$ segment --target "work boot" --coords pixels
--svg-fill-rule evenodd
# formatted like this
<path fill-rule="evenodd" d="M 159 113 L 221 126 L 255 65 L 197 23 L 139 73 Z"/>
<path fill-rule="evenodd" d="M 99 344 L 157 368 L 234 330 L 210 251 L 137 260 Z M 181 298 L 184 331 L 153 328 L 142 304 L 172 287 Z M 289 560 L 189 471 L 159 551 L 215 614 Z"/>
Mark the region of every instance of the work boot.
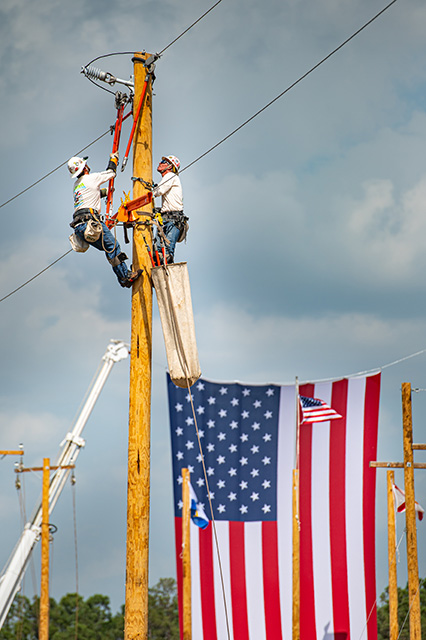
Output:
<path fill-rule="evenodd" d="M 174 260 L 173 257 L 167 254 L 166 255 L 166 259 L 167 265 L 172 264 L 173 264 Z"/>
<path fill-rule="evenodd" d="M 125 280 L 121 281 L 120 283 L 122 287 L 130 288 L 138 278 L 142 275 L 143 271 L 142 269 L 138 269 L 137 271 L 129 271 Z"/>

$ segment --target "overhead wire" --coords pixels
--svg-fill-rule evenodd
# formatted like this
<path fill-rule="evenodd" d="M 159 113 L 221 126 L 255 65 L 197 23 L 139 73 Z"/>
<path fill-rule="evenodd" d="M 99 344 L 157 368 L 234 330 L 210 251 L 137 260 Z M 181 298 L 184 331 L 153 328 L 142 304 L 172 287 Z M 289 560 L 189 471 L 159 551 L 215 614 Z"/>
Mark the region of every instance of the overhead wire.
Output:
<path fill-rule="evenodd" d="M 181 172 L 192 166 L 214 150 L 230 138 L 267 109 L 317 69 L 371 24 L 394 4 L 398 1 L 397 0 L 393 0 L 361 27 L 343 42 L 316 64 L 312 67 L 284 90 L 254 114 L 208 150 L 202 154 L 189 164 L 182 169 Z"/>
<path fill-rule="evenodd" d="M 50 264 L 35 275 L 18 287 L 2 298 L 0 299 L 0 303 L 1 302 L 8 298 L 38 277 L 43 273 L 53 266 L 67 255 L 72 252 L 72 249 L 70 249 Z"/>
<path fill-rule="evenodd" d="M 67 164 L 68 161 L 64 161 L 59 165 L 32 184 L 8 200 L 0 204 L 0 208 L 5 206 L 38 184 L 58 170 Z M 109 133 L 111 133 L 111 127 L 99 136 L 94 140 L 80 150 L 76 152 L 76 155 L 81 155 L 82 153 Z"/>
<path fill-rule="evenodd" d="M 180 174 L 198 162 L 217 148 L 243 128 L 311 74 L 376 20 L 393 5 L 398 1 L 392 0 L 388 4 L 365 23 L 350 36 L 284 90 L 255 113 L 205 152 L 180 170 Z M 7 201 L 0 205 L 1 208 L 15 199 L 65 165 L 67 160 L 21 192 Z M 219 0 L 196 21 L 163 49 L 159 55 L 160 55 L 186 33 L 223 0 Z M 0 299 L 1 302 L 9 297 L 30 282 L 48 268 L 63 258 L 66 254 L 63 255 L 41 272 L 7 295 Z M 119 52 L 117 53 L 104 54 L 93 59 L 87 66 L 99 59 L 115 55 L 122 55 L 131 53 L 129 52 Z M 111 126 L 107 131 L 77 153 L 77 156 L 111 131 Z"/>
<path fill-rule="evenodd" d="M 219 0 L 211 7 L 201 16 L 195 21 L 184 31 L 159 52 L 160 57 L 168 48 L 169 48 L 174 44 L 193 27 L 198 23 L 206 16 L 218 5 L 223 1 Z"/>
<path fill-rule="evenodd" d="M 342 48 L 366 28 L 392 6 L 398 0 L 393 0 L 331 52 L 306 72 L 279 94 L 249 118 L 201 155 L 180 170 L 181 173 L 203 158 L 235 134 L 287 93 Z M 9 203 L 49 176 L 67 163 L 65 160 L 64 162 L 31 185 L 16 195 L 0 205 L 1 208 Z M 182 36 L 223 0 L 219 0 L 211 8 L 189 27 L 163 49 L 158 55 L 160 55 Z M 116 52 L 114 53 L 104 54 L 93 59 L 85 66 L 90 66 L 93 62 L 106 57 L 118 55 L 129 55 L 135 52 Z M 76 153 L 78 155 L 91 146 L 111 131 L 111 128 L 81 150 Z"/>
<path fill-rule="evenodd" d="M 192 28 L 198 23 L 219 4 L 223 0 L 219 0 L 202 15 L 157 54 L 160 56 Z M 41 178 L 11 198 L 0 205 L 0 209 L 5 206 L 35 186 L 68 163 L 65 161 L 59 165 Z M 124 55 L 134 55 L 135 51 L 125 51 L 123 52 L 114 52 L 106 54 L 103 54 L 94 58 L 85 65 L 84 68 L 88 67 L 98 60 L 113 56 Z M 79 151 L 77 151 L 75 155 L 79 155 L 106 135 L 111 132 L 111 126 L 109 129 L 84 148 Z M 95 82 L 90 77 L 86 76 L 92 83 L 114 95 L 114 92 Z"/>
<path fill-rule="evenodd" d="M 222 2 L 222 0 L 217 0 L 217 2 L 213 5 L 203 14 L 180 34 L 180 35 L 175 38 L 166 46 L 162 50 L 155 55 L 161 56 L 164 52 L 174 44 L 181 38 L 191 29 L 213 10 L 216 6 Z M 98 60 L 103 59 L 109 57 L 121 55 L 134 55 L 135 51 L 128 51 L 126 52 L 114 52 L 106 54 L 101 55 L 96 57 L 86 64 L 83 68 L 84 69 L 88 67 Z M 92 83 L 104 90 L 114 95 L 114 92 L 102 85 L 97 83 L 93 79 L 88 76 L 86 76 Z"/>

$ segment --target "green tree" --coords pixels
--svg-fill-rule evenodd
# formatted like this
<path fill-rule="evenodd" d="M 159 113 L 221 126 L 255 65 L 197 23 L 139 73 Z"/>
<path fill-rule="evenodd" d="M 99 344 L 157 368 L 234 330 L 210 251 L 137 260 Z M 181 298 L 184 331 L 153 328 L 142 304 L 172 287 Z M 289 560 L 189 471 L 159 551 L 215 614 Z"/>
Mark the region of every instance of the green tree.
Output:
<path fill-rule="evenodd" d="M 152 640 L 179 640 L 178 600 L 177 600 L 176 581 L 172 578 L 162 578 L 155 586 L 149 589 L 148 602 L 148 637 Z"/>
<path fill-rule="evenodd" d="M 50 605 L 49 636 L 50 640 L 90 640 L 124 640 L 124 605 L 116 615 L 111 614 L 109 597 L 98 594 L 85 599 L 79 595 L 72 593 L 65 595 L 58 603 L 51 597 Z M 163 578 L 153 587 L 149 589 L 148 600 L 149 609 L 148 618 L 148 637 L 152 640 L 179 640 L 179 628 L 176 583 L 173 578 Z M 25 596 L 18 595 L 12 605 L 4 625 L 0 632 L 0 640 L 38 640 L 39 599 L 36 595 L 32 601 Z"/>
<path fill-rule="evenodd" d="M 398 622 L 400 635 L 398 640 L 409 640 L 409 614 L 408 585 L 404 588 L 398 588 Z M 389 592 L 387 586 L 385 590 L 381 595 L 380 600 L 381 606 L 378 607 L 377 615 L 378 625 L 378 640 L 389 640 Z M 422 630 L 426 630 L 426 578 L 419 581 L 420 604 L 421 610 L 421 626 Z"/>

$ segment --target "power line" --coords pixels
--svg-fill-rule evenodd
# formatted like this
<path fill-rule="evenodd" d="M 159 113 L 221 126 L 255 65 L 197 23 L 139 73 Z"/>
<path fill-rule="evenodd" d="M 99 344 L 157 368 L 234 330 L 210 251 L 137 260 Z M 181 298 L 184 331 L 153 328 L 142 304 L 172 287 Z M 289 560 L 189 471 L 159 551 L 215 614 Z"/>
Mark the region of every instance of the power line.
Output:
<path fill-rule="evenodd" d="M 282 97 L 313 72 L 365 29 L 381 15 L 398 1 L 396 0 L 392 0 L 389 4 L 380 11 L 373 17 L 342 43 L 290 85 L 283 91 L 258 111 L 212 147 L 198 157 L 188 165 L 183 168 L 181 172 L 192 166 L 214 150 L 235 134 Z"/>
<path fill-rule="evenodd" d="M 181 169 L 181 173 L 195 164 L 214 150 L 230 138 L 292 89 L 341 49 L 370 25 L 394 4 L 398 1 L 393 0 L 362 26 L 343 42 L 317 63 L 268 103 L 240 125 L 217 143 L 190 163 Z M 64 162 L 32 185 L 4 203 L 0 205 L 0 208 L 4 206 L 34 186 L 66 164 L 66 162 Z M 167 49 L 223 0 L 219 0 L 208 11 L 189 27 L 179 36 L 163 49 L 161 53 Z M 48 267 L 12 292 L 1 299 L 0 302 L 4 300 L 20 289 L 61 259 L 68 254 L 64 254 Z M 110 129 L 77 153 L 80 154 L 112 130 Z M 99 56 L 91 61 L 90 64 L 100 58 L 119 54 L 112 53 Z M 122 52 L 123 54 L 129 52 Z"/>
<path fill-rule="evenodd" d="M 181 38 L 191 29 L 213 10 L 216 6 L 222 2 L 222 0 L 218 0 L 215 4 L 210 7 L 210 8 L 188 27 L 178 36 L 175 38 L 156 55 L 160 56 L 169 48 L 174 44 Z M 85 69 L 98 60 L 103 59 L 109 57 L 120 55 L 134 55 L 135 51 L 119 52 L 105 54 L 98 56 L 92 60 L 83 67 Z M 96 82 L 88 76 L 86 76 L 94 85 L 114 95 L 114 92 L 100 84 Z"/>
<path fill-rule="evenodd" d="M 5 206 L 38 184 L 58 170 L 67 164 L 68 161 L 65 161 L 59 165 L 48 173 L 32 184 L 8 200 L 1 204 L 0 203 L 0 208 Z M 76 152 L 76 155 L 81 155 L 84 151 L 97 142 L 106 135 L 111 132 L 111 128 L 110 128 L 90 143 L 80 150 Z"/>
<path fill-rule="evenodd" d="M 230 138 L 253 120 L 297 85 L 358 35 L 393 5 L 398 0 L 392 0 L 391 2 L 343 42 L 320 61 L 312 67 L 284 90 L 249 118 L 205 152 L 199 156 L 189 164 L 181 169 L 181 173 L 195 164 L 214 150 Z M 19 193 L 2 204 L 0 204 L 0 209 L 36 185 L 56 171 L 64 166 L 67 160 L 47 174 Z M 162 51 L 159 55 L 167 49 L 222 1 L 218 0 L 208 11 L 170 43 Z M 118 52 L 116 53 L 104 54 L 95 58 L 85 66 L 88 66 L 99 59 L 116 55 L 128 55 L 134 52 Z M 95 143 L 112 130 L 110 129 L 103 134 L 76 154 L 78 155 Z"/>
<path fill-rule="evenodd" d="M 72 252 L 72 248 L 65 253 L 38 273 L 18 287 L 2 298 L 0 299 L 0 303 L 18 291 L 31 282 L 46 271 L 53 266 L 67 255 Z"/>
<path fill-rule="evenodd" d="M 177 37 L 164 48 L 160 51 L 158 55 L 161 55 L 178 40 L 184 35 L 194 26 L 199 22 L 218 5 L 223 0 L 219 0 L 199 18 Z"/>
<path fill-rule="evenodd" d="M 223 0 L 219 0 L 178 36 L 162 49 L 158 55 L 160 56 L 192 28 L 198 23 L 219 4 Z M 61 168 L 68 162 L 66 160 L 54 169 L 32 184 L 5 202 L 0 204 L 0 208 L 8 204 L 35 186 Z M 98 60 L 109 57 L 121 55 L 134 55 L 134 51 L 128 51 L 124 52 L 115 52 L 101 55 L 96 57 L 86 64 L 85 68 L 89 66 Z M 76 153 L 75 155 L 79 155 L 88 148 L 110 132 L 111 128 L 91 143 Z M 86 76 L 92 83 L 101 88 L 114 95 L 114 92 L 99 84 L 93 81 L 90 77 Z"/>

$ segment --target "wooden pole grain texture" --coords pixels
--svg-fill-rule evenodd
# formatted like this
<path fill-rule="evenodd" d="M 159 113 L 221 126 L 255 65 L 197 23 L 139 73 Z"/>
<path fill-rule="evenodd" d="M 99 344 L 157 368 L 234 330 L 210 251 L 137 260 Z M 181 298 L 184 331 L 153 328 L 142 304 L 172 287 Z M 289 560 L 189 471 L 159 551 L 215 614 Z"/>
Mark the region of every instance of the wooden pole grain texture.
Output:
<path fill-rule="evenodd" d="M 191 613 L 192 609 L 191 596 L 191 573 L 190 550 L 190 524 L 191 520 L 190 509 L 190 474 L 189 469 L 182 469 L 182 492 L 183 512 L 182 517 L 183 537 L 182 535 L 183 547 L 182 551 L 183 567 L 183 640 L 192 640 L 192 617 Z"/>
<path fill-rule="evenodd" d="M 387 497 L 388 519 L 388 561 L 389 583 L 389 640 L 397 640 L 399 632 L 398 623 L 398 603 L 397 580 L 396 543 L 396 539 L 395 504 L 393 488 L 394 480 L 394 471 L 387 470 Z"/>
<path fill-rule="evenodd" d="M 404 475 L 406 510 L 406 533 L 408 584 L 410 616 L 409 614 L 410 630 L 410 640 L 421 640 L 420 601 L 418 569 L 417 538 L 415 507 L 413 455 L 412 412 L 411 383 L 402 383 L 402 390 L 403 437 L 404 462 Z"/>
<path fill-rule="evenodd" d="M 299 469 L 293 469 L 293 502 L 292 506 L 293 512 L 293 542 L 292 563 L 293 567 L 292 572 L 293 594 L 292 617 L 292 640 L 300 640 L 300 532 L 299 509 Z"/>
<path fill-rule="evenodd" d="M 124 634 L 125 640 L 146 640 L 148 636 L 148 587 L 150 488 L 150 425 L 151 403 L 152 335 L 152 289 L 150 275 L 150 262 L 142 236 L 149 238 L 149 233 L 139 225 L 133 230 L 133 269 L 143 268 L 144 274 L 132 287 L 129 409 L 128 462 L 127 525 L 126 560 L 125 613 Z M 136 127 L 133 145 L 133 176 L 138 176 L 147 181 L 152 181 L 152 87 L 149 81 L 140 118 Z M 147 58 L 150 54 L 136 53 L 134 63 L 135 88 L 134 105 L 138 105 L 146 75 L 146 70 L 142 62 L 138 62 L 136 58 Z M 134 182 L 133 199 L 145 193 L 140 183 Z M 151 204 L 143 209 L 148 213 L 153 210 Z M 140 219 L 149 219 L 143 215 Z"/>
<path fill-rule="evenodd" d="M 42 513 L 41 536 L 41 576 L 40 599 L 39 640 L 49 640 L 49 495 L 50 473 L 50 458 L 43 458 L 43 464 L 42 487 Z"/>

